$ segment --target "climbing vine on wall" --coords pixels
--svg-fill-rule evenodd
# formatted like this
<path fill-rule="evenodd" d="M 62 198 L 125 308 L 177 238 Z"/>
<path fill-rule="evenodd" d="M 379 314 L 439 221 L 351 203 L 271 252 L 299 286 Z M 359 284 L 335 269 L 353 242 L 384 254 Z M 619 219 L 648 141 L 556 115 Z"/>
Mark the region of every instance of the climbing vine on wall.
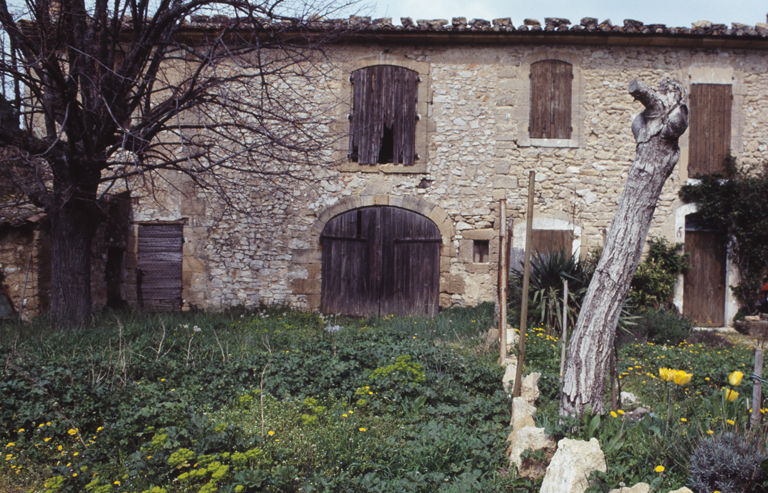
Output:
<path fill-rule="evenodd" d="M 699 183 L 684 185 L 679 193 L 682 200 L 688 203 L 697 203 L 700 219 L 713 229 L 728 232 L 724 240 L 728 242 L 731 259 L 737 264 L 739 272 L 739 283 L 730 287 L 742 305 L 751 312 L 755 311 L 760 289 L 768 269 L 768 163 L 764 164 L 761 169 L 754 171 L 738 170 L 734 158 L 727 158 L 725 165 L 725 173 L 700 177 Z"/>

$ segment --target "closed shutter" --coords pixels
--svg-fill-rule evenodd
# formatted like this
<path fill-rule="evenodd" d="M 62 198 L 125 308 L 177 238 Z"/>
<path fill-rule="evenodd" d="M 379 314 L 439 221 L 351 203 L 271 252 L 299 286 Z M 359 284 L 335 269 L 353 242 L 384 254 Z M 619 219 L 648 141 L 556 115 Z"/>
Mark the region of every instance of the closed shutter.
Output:
<path fill-rule="evenodd" d="M 381 65 L 362 68 L 352 73 L 353 93 L 353 108 L 350 125 L 350 155 L 352 160 L 364 165 L 372 165 L 389 162 L 409 166 L 415 164 L 415 151 L 416 109 L 419 76 L 417 72 L 398 66 Z"/>
<path fill-rule="evenodd" d="M 531 89 L 531 98 L 529 132 L 531 138 L 566 139 L 571 139 L 571 118 L 572 84 L 573 72 L 571 64 L 556 60 L 544 60 L 533 64 L 530 69 Z"/>
<path fill-rule="evenodd" d="M 181 309 L 182 303 L 182 260 L 183 224 L 143 224 L 139 226 L 138 239 L 138 265 L 137 282 L 140 307 L 154 311 L 175 311 Z"/>
<path fill-rule="evenodd" d="M 732 85 L 722 84 L 692 84 L 690 94 L 690 126 L 688 175 L 692 178 L 698 175 L 705 175 L 723 171 L 723 163 L 730 151 L 731 127 Z"/>

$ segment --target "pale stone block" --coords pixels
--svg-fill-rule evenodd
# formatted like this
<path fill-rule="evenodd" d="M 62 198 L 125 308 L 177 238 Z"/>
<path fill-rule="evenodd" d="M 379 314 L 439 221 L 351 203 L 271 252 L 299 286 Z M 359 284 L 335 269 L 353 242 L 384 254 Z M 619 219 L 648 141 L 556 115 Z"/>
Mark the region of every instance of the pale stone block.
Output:
<path fill-rule="evenodd" d="M 528 449 L 532 451 L 543 450 L 547 458 L 551 459 L 555 452 L 556 448 L 556 442 L 552 437 L 545 434 L 545 429 L 527 426 L 519 430 L 515 435 L 510 448 L 510 461 L 517 466 L 519 475 L 530 479 L 535 479 L 544 476 L 546 472 L 546 463 L 529 459 L 521 460 L 521 454 Z"/>
<path fill-rule="evenodd" d="M 548 467 L 539 493 L 582 493 L 588 488 L 589 484 L 587 479 L 593 471 L 607 472 L 607 468 L 604 454 L 597 439 L 593 438 L 588 442 L 564 438 L 558 442 L 557 450 Z"/>
<path fill-rule="evenodd" d="M 650 493 L 650 485 L 646 483 L 637 483 L 637 484 L 630 488 L 628 487 L 622 487 L 618 489 L 614 489 L 610 490 L 610 493 Z"/>

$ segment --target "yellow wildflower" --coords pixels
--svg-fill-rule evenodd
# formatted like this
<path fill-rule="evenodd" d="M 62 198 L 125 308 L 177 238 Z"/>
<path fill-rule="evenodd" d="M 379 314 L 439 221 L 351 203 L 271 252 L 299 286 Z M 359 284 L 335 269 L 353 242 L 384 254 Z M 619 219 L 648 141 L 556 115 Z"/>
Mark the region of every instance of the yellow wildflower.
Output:
<path fill-rule="evenodd" d="M 655 472 L 660 473 L 664 471 L 665 470 L 664 466 L 660 465 L 659 465 L 654 468 Z"/>
<path fill-rule="evenodd" d="M 739 395 L 739 393 L 730 389 L 725 389 L 725 397 L 727 401 L 731 402 L 737 399 Z"/>
<path fill-rule="evenodd" d="M 733 371 L 729 376 L 729 381 L 730 385 L 734 386 L 738 386 L 741 382 L 743 377 L 743 373 L 740 371 Z"/>

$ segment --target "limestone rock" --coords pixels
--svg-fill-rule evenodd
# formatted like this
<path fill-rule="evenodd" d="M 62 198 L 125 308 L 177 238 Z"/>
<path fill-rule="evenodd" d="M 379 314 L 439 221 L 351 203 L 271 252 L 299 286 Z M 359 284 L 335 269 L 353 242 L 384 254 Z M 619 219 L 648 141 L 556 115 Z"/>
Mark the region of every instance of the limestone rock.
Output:
<path fill-rule="evenodd" d="M 509 448 L 510 452 L 510 461 L 516 465 L 519 475 L 531 479 L 535 479 L 543 476 L 546 472 L 546 462 L 539 461 L 529 458 L 522 459 L 521 455 L 525 450 L 529 449 L 533 451 L 543 450 L 547 460 L 551 459 L 555 452 L 556 448 L 556 444 L 553 438 L 545 434 L 545 429 L 527 426 L 519 430 L 514 437 L 514 441 Z"/>
<path fill-rule="evenodd" d="M 512 409 L 510 425 L 512 426 L 512 432 L 507 440 L 513 443 L 513 439 L 516 432 L 527 426 L 535 427 L 535 422 L 533 417 L 537 409 L 522 397 L 518 397 L 513 399 Z"/>
<path fill-rule="evenodd" d="M 638 399 L 633 393 L 629 392 L 622 391 L 620 395 L 622 404 L 626 406 L 627 405 L 636 404 L 639 402 Z"/>
<path fill-rule="evenodd" d="M 538 381 L 542 373 L 535 372 L 523 377 L 521 385 L 521 396 L 528 403 L 533 406 L 540 394 L 538 387 Z M 514 389 L 514 380 L 516 375 L 517 363 L 515 359 L 514 364 L 508 364 L 504 375 L 502 379 L 503 389 L 508 393 Z"/>
<path fill-rule="evenodd" d="M 503 390 L 507 393 L 511 392 L 513 388 L 514 378 L 515 380 L 517 366 L 516 362 L 513 364 L 508 364 L 506 367 L 505 373 L 502 379 Z"/>
<path fill-rule="evenodd" d="M 628 487 L 623 487 L 616 489 L 610 490 L 610 493 L 650 493 L 650 486 L 646 483 L 641 482 L 630 488 Z"/>
<path fill-rule="evenodd" d="M 682 487 L 682 488 L 672 491 L 668 492 L 671 493 L 694 493 L 693 491 L 686 487 Z"/>
<path fill-rule="evenodd" d="M 592 438 L 589 442 L 564 438 L 558 442 L 558 447 L 547 469 L 541 488 L 539 493 L 583 493 L 589 486 L 587 478 L 595 469 L 606 473 L 607 469 L 604 455 L 596 438 Z"/>

